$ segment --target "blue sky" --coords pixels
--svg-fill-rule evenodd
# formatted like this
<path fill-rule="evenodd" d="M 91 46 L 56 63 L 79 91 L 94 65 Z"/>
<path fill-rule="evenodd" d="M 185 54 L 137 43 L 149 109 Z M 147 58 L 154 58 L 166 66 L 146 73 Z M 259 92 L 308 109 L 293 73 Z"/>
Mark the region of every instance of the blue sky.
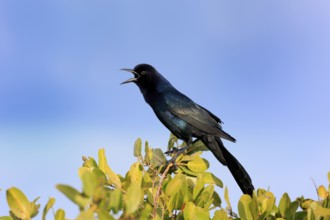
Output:
<path fill-rule="evenodd" d="M 78 213 L 73 205 L 54 188 L 57 183 L 67 183 L 77 188 L 81 187 L 77 172 L 83 155 L 96 157 L 98 148 L 105 147 L 110 165 L 116 172 L 123 174 L 135 160 L 132 153 L 133 143 L 138 136 L 147 141 L 153 146 L 165 148 L 169 134 L 144 101 L 137 87 L 133 85 L 120 86 L 120 82 L 131 76 L 119 68 L 131 68 L 140 63 L 151 63 L 179 90 L 220 117 L 225 123 L 223 128 L 238 140 L 236 144 L 225 142 L 228 149 L 239 159 L 249 172 L 256 187 L 269 188 L 278 196 L 287 191 L 293 199 L 303 193 L 306 197 L 317 198 L 311 177 L 317 184 L 327 184 L 326 174 L 329 170 L 330 140 L 329 128 L 330 120 L 330 26 L 329 1 L 253 1 L 246 2 L 224 1 L 168 1 L 164 2 L 146 1 L 38 1 L 17 3 L 10 1 L 0 1 L 0 144 L 1 154 L 0 179 L 0 215 L 6 215 L 8 208 L 5 204 L 5 189 L 14 186 L 21 188 L 31 200 L 41 195 L 40 203 L 44 204 L 51 195 L 57 198 L 56 208 L 65 208 L 72 219 Z M 232 204 L 236 204 L 241 193 L 227 169 L 219 164 L 209 152 L 205 156 L 210 162 L 212 171 L 220 177 L 229 188 Z"/>

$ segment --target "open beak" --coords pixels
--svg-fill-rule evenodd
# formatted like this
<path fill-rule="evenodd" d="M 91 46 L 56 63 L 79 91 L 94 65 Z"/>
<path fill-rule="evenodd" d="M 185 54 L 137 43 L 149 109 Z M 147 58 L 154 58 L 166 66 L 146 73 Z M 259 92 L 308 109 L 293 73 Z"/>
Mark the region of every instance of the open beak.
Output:
<path fill-rule="evenodd" d="M 132 82 L 136 82 L 139 76 L 139 75 L 138 73 L 131 69 L 125 68 L 121 69 L 121 70 L 130 72 L 134 74 L 134 77 L 127 80 L 121 83 L 122 84 L 130 83 Z"/>

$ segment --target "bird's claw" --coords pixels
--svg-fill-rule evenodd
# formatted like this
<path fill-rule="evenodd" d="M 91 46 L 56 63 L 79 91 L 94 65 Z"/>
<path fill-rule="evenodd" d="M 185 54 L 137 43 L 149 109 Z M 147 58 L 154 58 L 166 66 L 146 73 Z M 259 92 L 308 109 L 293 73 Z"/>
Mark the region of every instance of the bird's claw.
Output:
<path fill-rule="evenodd" d="M 176 154 L 173 156 L 177 158 L 179 155 L 180 155 L 185 152 L 188 147 L 189 146 L 184 146 L 186 147 L 179 148 L 173 147 L 172 149 L 165 152 L 163 153 L 169 156 L 172 154 Z"/>
<path fill-rule="evenodd" d="M 176 153 L 180 150 L 178 148 L 174 147 L 172 149 L 165 152 L 163 153 L 166 154 L 168 156 L 169 156 L 174 153 Z"/>
<path fill-rule="evenodd" d="M 175 171 L 177 169 L 177 165 L 176 160 L 179 156 L 185 152 L 188 147 L 189 146 L 186 146 L 182 148 L 177 148 L 173 147 L 171 150 L 165 152 L 165 154 L 169 156 L 170 155 L 174 154 L 172 158 L 171 159 L 167 161 L 167 165 L 168 164 L 172 163 L 174 167 Z"/>

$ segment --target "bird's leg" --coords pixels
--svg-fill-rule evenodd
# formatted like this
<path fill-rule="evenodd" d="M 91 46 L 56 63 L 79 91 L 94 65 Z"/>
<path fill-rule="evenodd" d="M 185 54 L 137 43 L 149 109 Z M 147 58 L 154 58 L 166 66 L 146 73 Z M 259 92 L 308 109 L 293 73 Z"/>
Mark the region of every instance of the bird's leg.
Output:
<path fill-rule="evenodd" d="M 182 154 L 193 144 L 197 141 L 198 141 L 197 139 L 193 141 L 190 138 L 190 140 L 185 142 L 188 144 L 184 147 L 180 148 L 174 148 L 171 150 L 164 153 L 168 155 L 172 154 L 176 154 L 168 161 L 167 160 L 168 165 L 169 163 L 173 163 L 174 167 L 177 168 L 176 159 Z"/>
<path fill-rule="evenodd" d="M 188 147 L 189 146 L 186 146 L 182 148 L 178 148 L 174 147 L 170 150 L 163 153 L 169 156 L 172 154 L 176 154 L 179 153 L 179 155 L 185 151 Z"/>
<path fill-rule="evenodd" d="M 197 138 L 193 141 L 191 140 L 186 142 L 187 144 L 187 146 L 180 148 L 173 147 L 172 149 L 165 152 L 163 153 L 169 156 L 174 153 L 178 153 L 179 155 L 176 156 L 178 156 L 183 153 L 188 147 L 194 144 L 201 139 Z"/>
<path fill-rule="evenodd" d="M 175 161 L 177 158 L 179 156 L 187 150 L 189 146 L 188 145 L 182 148 L 177 148 L 173 149 L 171 153 L 172 153 L 176 154 L 171 158 L 173 159 L 170 159 Z"/>
<path fill-rule="evenodd" d="M 174 165 L 175 171 L 177 168 L 176 159 L 183 153 L 184 153 L 189 146 L 188 145 L 182 148 L 174 148 L 170 151 L 165 152 L 167 155 L 168 153 L 168 155 L 173 153 L 174 155 L 171 159 L 167 161 L 167 165 L 168 164 L 172 163 Z"/>
<path fill-rule="evenodd" d="M 172 150 L 168 151 L 165 152 L 165 154 L 169 156 L 173 154 L 174 154 L 170 160 L 168 161 L 167 162 L 167 163 L 171 163 L 171 161 L 174 165 L 176 159 L 183 153 L 185 152 L 188 147 L 188 144 L 187 146 L 180 148 L 172 148 Z"/>

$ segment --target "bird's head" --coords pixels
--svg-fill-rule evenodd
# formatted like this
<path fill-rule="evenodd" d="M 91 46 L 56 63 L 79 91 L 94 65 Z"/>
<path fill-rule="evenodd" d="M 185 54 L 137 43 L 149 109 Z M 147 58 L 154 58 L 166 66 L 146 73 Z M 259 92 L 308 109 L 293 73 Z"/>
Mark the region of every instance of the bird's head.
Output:
<path fill-rule="evenodd" d="M 169 82 L 164 78 L 163 78 L 159 72 L 152 66 L 148 64 L 139 64 L 134 67 L 134 69 L 130 69 L 126 68 L 120 70 L 122 70 L 130 72 L 135 76 L 121 83 L 122 84 L 130 83 L 132 82 L 136 84 L 144 95 L 147 92 L 151 92 L 156 89 L 160 89 Z"/>

